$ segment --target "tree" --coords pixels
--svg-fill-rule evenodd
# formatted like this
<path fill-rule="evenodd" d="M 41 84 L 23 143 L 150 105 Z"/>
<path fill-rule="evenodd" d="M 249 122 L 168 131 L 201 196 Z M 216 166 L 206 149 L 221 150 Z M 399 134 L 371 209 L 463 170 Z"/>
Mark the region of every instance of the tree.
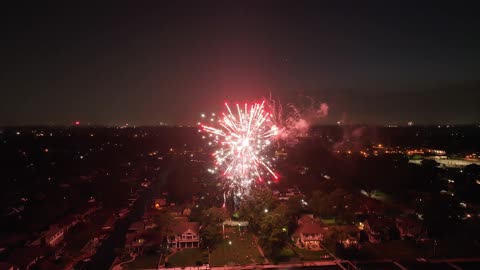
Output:
<path fill-rule="evenodd" d="M 249 226 L 252 231 L 258 231 L 260 225 L 259 221 L 261 216 L 265 214 L 265 212 L 271 211 L 275 207 L 276 200 L 272 193 L 270 189 L 264 188 L 260 188 L 252 190 L 250 195 L 246 196 L 243 200 L 240 205 L 239 210 L 240 217 L 244 219 L 249 222 Z"/>
<path fill-rule="evenodd" d="M 285 246 L 288 242 L 288 227 L 289 223 L 288 212 L 288 208 L 285 204 L 281 204 L 272 211 L 264 214 L 260 219 L 259 230 L 259 237 L 260 243 L 264 251 L 267 256 L 274 256 L 280 253 Z"/>
<path fill-rule="evenodd" d="M 214 247 L 221 239 L 221 231 L 220 226 L 219 226 L 212 224 L 203 225 L 200 231 L 200 236 L 202 240 L 201 244 L 203 248 Z"/>
<path fill-rule="evenodd" d="M 477 195 L 480 194 L 480 186 L 478 182 L 480 181 L 480 166 L 475 164 L 471 164 L 463 168 L 463 173 L 459 173 L 459 175 L 456 179 L 455 184 L 455 188 L 458 194 L 467 201 L 474 203 L 480 203 L 480 196 Z"/>
<path fill-rule="evenodd" d="M 160 250 L 167 247 L 166 240 L 169 235 L 173 232 L 173 228 L 177 225 L 177 220 L 170 214 L 164 211 L 165 212 L 162 212 L 158 215 L 154 216 L 153 220 L 156 225 L 157 225 L 154 230 L 158 231 L 160 235 L 161 242 L 160 243 Z"/>
<path fill-rule="evenodd" d="M 321 216 L 332 216 L 331 207 L 327 200 L 328 194 L 327 194 L 320 190 L 317 190 L 312 193 L 312 197 L 309 204 L 316 215 Z"/>
<path fill-rule="evenodd" d="M 154 222 L 157 226 L 156 229 L 161 232 L 163 236 L 164 236 L 171 232 L 173 227 L 176 226 L 177 222 L 174 217 L 170 214 L 166 212 L 163 212 L 158 215 L 154 216 Z"/>
<path fill-rule="evenodd" d="M 466 166 L 465 166 L 463 170 L 465 174 L 478 177 L 479 175 L 480 177 L 480 165 L 474 164 L 470 164 Z"/>
<path fill-rule="evenodd" d="M 462 212 L 460 208 L 453 198 L 449 196 L 439 195 L 435 194 L 432 198 L 424 203 L 421 207 L 419 212 L 423 213 L 423 218 L 428 230 L 430 236 L 437 238 L 451 233 L 451 230 L 455 228 L 459 221 L 459 216 L 461 216 Z"/>
<path fill-rule="evenodd" d="M 208 209 L 203 211 L 202 220 L 202 224 L 206 224 L 217 225 L 217 226 L 223 222 L 227 217 L 228 216 L 225 209 L 223 208 L 216 207 L 212 207 Z"/>
<path fill-rule="evenodd" d="M 286 203 L 278 203 L 271 190 L 265 188 L 253 189 L 250 194 L 243 199 L 240 205 L 239 211 L 240 217 L 248 221 L 250 229 L 258 235 L 259 242 L 267 256 L 275 256 L 279 254 L 287 243 L 289 238 L 288 235 L 293 222 L 296 220 L 295 215 L 299 214 L 301 210 L 301 197 L 293 198 Z M 292 205 L 291 209 L 288 205 Z"/>
<path fill-rule="evenodd" d="M 212 207 L 208 209 L 203 211 L 202 222 L 202 227 L 200 231 L 200 236 L 202 240 L 202 245 L 204 248 L 211 247 L 215 246 L 221 239 L 221 226 L 222 222 L 227 218 L 227 214 L 224 208 Z"/>
<path fill-rule="evenodd" d="M 430 159 L 424 159 L 421 161 L 421 165 L 422 167 L 434 170 L 434 169 L 438 168 L 439 164 L 440 165 L 437 161 Z"/>
<path fill-rule="evenodd" d="M 439 163 L 434 160 L 426 159 L 425 159 L 421 161 L 421 164 L 419 174 L 420 180 L 418 184 L 423 190 L 432 191 L 440 190 L 442 188 L 441 186 L 441 182 L 439 178 L 439 173 L 440 169 L 438 168 L 439 164 Z"/>
<path fill-rule="evenodd" d="M 332 192 L 328 193 L 318 190 L 313 192 L 312 197 L 310 203 L 311 208 L 316 215 L 323 217 L 334 217 L 338 220 L 344 221 L 346 223 L 350 223 L 354 218 L 354 207 L 357 203 L 356 201 L 356 197 L 347 191 L 341 188 L 337 188 Z"/>
<path fill-rule="evenodd" d="M 286 201 L 288 211 L 288 215 L 291 217 L 296 218 L 301 214 L 303 210 L 303 206 L 304 202 L 303 197 L 300 195 L 296 195 L 294 196 L 289 198 L 287 202 Z"/>

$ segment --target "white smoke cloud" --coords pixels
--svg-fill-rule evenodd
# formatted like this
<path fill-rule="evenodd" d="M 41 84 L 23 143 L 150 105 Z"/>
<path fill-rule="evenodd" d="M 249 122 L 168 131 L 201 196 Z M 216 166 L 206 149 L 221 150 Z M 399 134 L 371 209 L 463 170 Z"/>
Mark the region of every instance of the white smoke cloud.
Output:
<path fill-rule="evenodd" d="M 291 145 L 298 143 L 298 139 L 307 136 L 309 129 L 312 124 L 317 122 L 321 119 L 327 117 L 329 108 L 328 104 L 319 102 L 309 97 L 304 97 L 299 103 L 288 103 L 284 108 L 280 101 L 270 98 L 269 105 L 275 125 L 279 128 L 279 138 Z"/>

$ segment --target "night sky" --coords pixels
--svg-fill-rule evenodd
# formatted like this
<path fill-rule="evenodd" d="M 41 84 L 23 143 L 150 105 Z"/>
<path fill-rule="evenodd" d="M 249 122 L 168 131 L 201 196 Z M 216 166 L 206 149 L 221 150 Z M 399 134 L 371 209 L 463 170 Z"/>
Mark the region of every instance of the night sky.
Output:
<path fill-rule="evenodd" d="M 224 101 L 253 101 L 271 94 L 285 102 L 297 100 L 301 96 L 309 96 L 329 104 L 330 115 L 319 123 L 330 124 L 341 120 L 350 123 L 385 124 L 404 124 L 409 121 L 421 124 L 450 123 L 480 123 L 480 16 L 473 2 L 452 1 L 443 7 L 436 0 L 428 3 L 381 1 L 375 2 L 361 1 L 343 2 L 331 1 L 335 6 L 328 5 L 323 1 L 257 1 L 181 2 L 153 1 L 157 6 L 128 6 L 119 4 L 99 6 L 88 4 L 81 6 L 46 5 L 33 1 L 22 6 L 0 8 L 0 90 L 0 125 L 35 124 L 50 124 L 67 125 L 78 119 L 83 123 L 153 125 L 163 122 L 174 124 L 196 123 L 201 112 L 219 111 Z"/>

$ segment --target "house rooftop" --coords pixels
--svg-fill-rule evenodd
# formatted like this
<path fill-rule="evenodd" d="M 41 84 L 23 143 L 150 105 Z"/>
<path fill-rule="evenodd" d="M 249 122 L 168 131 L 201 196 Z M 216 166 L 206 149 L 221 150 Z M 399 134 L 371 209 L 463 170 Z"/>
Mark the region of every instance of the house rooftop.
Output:
<path fill-rule="evenodd" d="M 313 218 L 309 215 L 302 215 L 298 220 L 299 223 L 303 223 L 303 224 L 307 223 L 311 223 L 314 222 Z"/>
<path fill-rule="evenodd" d="M 48 231 L 45 232 L 44 235 L 46 238 L 49 238 L 64 230 L 63 227 L 61 227 L 56 224 L 52 225 L 51 225 Z"/>
<path fill-rule="evenodd" d="M 322 227 L 326 227 L 327 225 L 323 223 L 323 222 L 319 220 L 315 220 L 313 217 L 313 215 L 305 214 L 298 219 L 297 223 L 300 224 L 313 224 L 313 223 L 317 224 Z"/>
<path fill-rule="evenodd" d="M 298 221 L 299 225 L 294 234 L 294 235 L 298 237 L 302 234 L 306 235 L 315 234 L 319 234 L 323 232 L 327 227 L 324 223 L 320 221 L 316 221 L 311 215 L 302 215 L 299 219 Z"/>
<path fill-rule="evenodd" d="M 193 232 L 197 234 L 199 233 L 200 225 L 200 223 L 198 222 L 180 222 L 173 228 L 173 232 L 177 234 L 182 234 L 186 232 L 187 230 L 191 230 Z"/>
<path fill-rule="evenodd" d="M 306 223 L 308 224 L 304 224 L 299 227 L 299 232 L 303 234 L 318 234 L 322 232 L 323 230 L 323 229 L 319 224 L 315 223 Z"/>

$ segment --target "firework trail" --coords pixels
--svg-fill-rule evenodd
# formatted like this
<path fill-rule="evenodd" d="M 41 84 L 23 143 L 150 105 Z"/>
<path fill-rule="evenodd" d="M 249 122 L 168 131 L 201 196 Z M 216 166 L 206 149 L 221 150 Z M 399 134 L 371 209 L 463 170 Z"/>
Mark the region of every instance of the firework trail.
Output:
<path fill-rule="evenodd" d="M 213 154 L 215 161 L 215 168 L 208 170 L 212 173 L 221 172 L 225 179 L 229 189 L 239 195 L 248 193 L 252 185 L 256 182 L 261 182 L 266 178 L 278 179 L 277 175 L 272 168 L 272 162 L 274 159 L 269 154 L 269 148 L 273 141 L 277 138 L 279 130 L 272 121 L 272 115 L 265 111 L 265 102 L 241 106 L 237 104 L 235 108 L 231 109 L 227 103 L 225 103 L 226 112 L 222 114 L 217 120 L 214 113 L 210 119 L 211 125 L 200 124 L 203 131 L 207 133 L 210 140 L 208 144 L 219 146 Z M 207 135 L 202 137 L 207 140 Z M 203 114 L 201 118 L 206 118 Z"/>

